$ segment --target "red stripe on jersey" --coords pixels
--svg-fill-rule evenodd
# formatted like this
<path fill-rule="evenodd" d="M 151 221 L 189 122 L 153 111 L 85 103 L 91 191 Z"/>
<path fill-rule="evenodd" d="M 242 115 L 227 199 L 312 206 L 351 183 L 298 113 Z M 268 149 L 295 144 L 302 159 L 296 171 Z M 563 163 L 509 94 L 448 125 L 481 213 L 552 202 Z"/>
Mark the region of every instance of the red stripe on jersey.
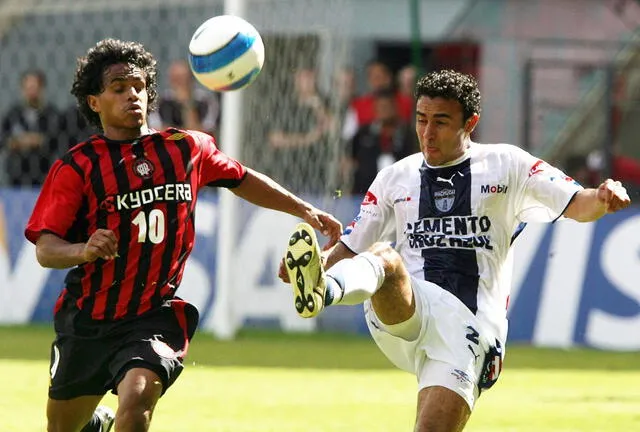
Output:
<path fill-rule="evenodd" d="M 192 220 L 189 216 L 197 201 L 197 170 L 191 169 L 188 179 L 186 166 L 197 156 L 197 148 L 190 136 L 174 141 L 165 139 L 174 133 L 163 133 L 164 144 L 162 148 L 163 156 L 156 152 L 154 153 L 159 161 L 168 157 L 173 168 L 171 172 L 164 172 L 169 178 L 165 181 L 185 181 L 191 185 L 192 199 L 191 203 L 182 203 L 173 207 L 175 222 L 175 232 L 171 239 L 172 245 L 169 251 L 163 250 L 160 259 L 152 260 L 152 265 L 149 271 L 147 281 L 147 288 L 144 293 L 139 308 L 139 313 L 146 311 L 154 302 L 159 303 L 161 299 L 174 296 L 172 291 L 177 286 L 176 277 L 183 263 L 178 260 L 184 249 L 183 244 L 186 239 L 193 238 Z M 167 240 L 161 243 L 164 249 L 168 248 Z"/>
<path fill-rule="evenodd" d="M 187 179 L 192 186 L 192 191 L 195 191 L 193 199 L 189 205 L 181 207 L 179 215 L 183 222 L 179 230 L 180 236 L 180 242 L 176 241 L 171 262 L 171 267 L 168 280 L 171 282 L 161 287 L 160 295 L 162 299 L 173 295 L 176 289 L 180 284 L 187 257 L 190 253 L 193 247 L 195 238 L 195 228 L 193 222 L 193 213 L 195 209 L 197 201 L 197 191 L 201 188 L 200 179 L 200 172 L 199 165 L 195 162 L 202 159 L 199 142 L 191 135 L 177 145 L 174 152 L 171 152 L 171 156 L 179 170 L 176 173 L 185 177 L 188 173 L 184 169 L 188 163 L 192 163 L 191 170 Z"/>
<path fill-rule="evenodd" d="M 106 262 L 101 262 L 101 278 L 99 286 L 93 294 L 95 297 L 93 308 L 91 314 L 93 319 L 100 320 L 105 319 L 105 314 L 107 307 L 108 294 L 110 289 L 115 289 L 113 283 L 114 279 L 115 263 L 114 259 Z M 109 143 L 101 141 L 100 145 L 106 148 L 100 150 L 100 155 L 99 162 L 101 175 L 104 183 L 105 195 L 110 196 L 117 194 L 119 189 L 114 172 L 113 165 L 121 162 L 112 160 L 111 155 L 106 147 Z M 118 228 L 120 225 L 120 216 L 118 212 L 108 212 L 106 218 L 106 228 L 115 232 L 117 237 Z M 93 202 L 96 206 L 96 213 L 101 204 L 101 197 L 94 197 Z"/>
<path fill-rule="evenodd" d="M 138 315 L 148 311 L 151 307 L 151 301 L 158 288 L 157 284 L 163 282 L 158 280 L 164 251 L 167 246 L 166 241 L 167 229 L 166 224 L 171 223 L 177 223 L 180 219 L 178 218 L 174 221 L 169 221 L 167 217 L 168 209 L 168 205 L 164 203 L 155 203 L 153 207 L 161 211 L 165 218 L 164 233 L 165 237 L 162 242 L 153 246 L 151 259 L 145 283 L 137 310 Z M 155 148 L 155 142 L 151 142 L 149 145 L 145 146 L 146 157 L 157 167 L 162 167 L 161 173 L 154 179 L 154 183 L 159 184 L 167 184 L 165 172 L 169 167 L 164 165 Z M 164 140 L 165 149 L 168 141 Z M 162 134 L 164 139 L 166 134 Z"/>
<path fill-rule="evenodd" d="M 150 266 L 147 275 L 145 284 L 137 310 L 137 314 L 139 315 L 151 309 L 152 301 L 158 290 L 158 284 L 162 282 L 158 278 L 162 264 L 162 259 L 166 246 L 166 238 L 165 241 L 153 246 L 152 255 L 150 262 Z M 166 215 L 167 213 L 167 204 L 161 204 L 153 207 L 160 210 Z M 165 229 L 165 236 L 166 234 L 166 227 Z"/>
<path fill-rule="evenodd" d="M 84 173 L 85 179 L 85 184 L 84 189 L 89 201 L 88 215 L 86 215 L 88 222 L 88 234 L 95 233 L 97 220 L 96 216 L 97 208 L 96 198 L 93 190 L 91 186 L 91 180 L 90 175 L 93 165 L 93 163 L 86 154 L 80 150 L 74 152 L 73 157 L 78 166 L 80 166 Z M 92 145 L 93 141 L 90 141 L 83 147 Z M 101 143 L 104 141 L 98 140 L 94 141 Z"/>
<path fill-rule="evenodd" d="M 124 272 L 124 277 L 119 284 L 119 293 L 115 307 L 114 319 L 124 318 L 127 314 L 129 305 L 132 299 L 132 295 L 143 243 L 138 240 L 140 233 L 139 234 L 140 226 L 134 226 L 133 221 L 140 213 L 145 211 L 145 207 L 141 207 L 131 212 L 131 220 L 127 221 L 130 232 L 130 239 L 128 245 L 119 245 L 119 248 L 127 247 L 127 260 Z M 120 193 L 131 191 L 142 188 L 143 184 L 143 179 L 135 175 L 132 169 L 125 169 L 129 183 L 129 187 L 128 191 L 120 191 Z M 131 145 L 121 146 L 122 155 L 124 163 L 135 160 L 136 158 Z M 161 167 L 156 165 L 156 170 L 161 171 Z M 148 141 L 148 135 L 145 140 Z M 147 218 L 145 214 L 145 223 Z"/>
<path fill-rule="evenodd" d="M 68 289 L 64 288 L 61 293 L 57 299 L 57 300 L 54 307 L 54 316 L 59 311 L 63 303 L 64 299 L 67 294 L 67 290 Z"/>
<path fill-rule="evenodd" d="M 80 168 L 84 174 L 84 192 L 88 199 L 89 206 L 87 210 L 86 220 L 87 222 L 87 237 L 97 229 L 96 223 L 97 223 L 96 213 L 97 209 L 95 197 L 90 181 L 90 175 L 93 165 L 93 161 L 81 150 L 86 147 L 94 145 L 95 142 L 103 142 L 100 140 L 90 140 L 82 144 L 75 146 L 72 155 L 73 160 Z M 84 276 L 81 280 L 80 285 L 83 294 L 77 299 L 76 304 L 79 309 L 83 309 L 85 301 L 91 296 L 91 281 L 90 277 L 95 271 L 95 263 L 91 262 L 83 265 L 85 271 Z"/>

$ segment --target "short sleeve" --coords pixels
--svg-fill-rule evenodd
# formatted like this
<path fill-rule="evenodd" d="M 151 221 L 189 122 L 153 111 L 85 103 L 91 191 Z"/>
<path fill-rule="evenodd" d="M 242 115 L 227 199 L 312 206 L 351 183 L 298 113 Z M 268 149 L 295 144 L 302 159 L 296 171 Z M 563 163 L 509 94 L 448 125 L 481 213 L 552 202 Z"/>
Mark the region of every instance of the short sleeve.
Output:
<path fill-rule="evenodd" d="M 76 219 L 83 200 L 83 179 L 78 172 L 62 160 L 57 160 L 51 168 L 43 185 L 25 230 L 25 235 L 28 240 L 35 244 L 42 232 L 50 232 L 64 238 Z"/>
<path fill-rule="evenodd" d="M 196 141 L 200 147 L 201 155 L 200 180 L 199 185 L 204 186 L 231 188 L 237 187 L 242 181 L 246 175 L 247 171 L 245 167 L 238 161 L 228 156 L 219 150 L 216 145 L 215 140 L 211 135 L 199 132 L 191 132 L 195 135 Z"/>
<path fill-rule="evenodd" d="M 517 159 L 518 175 L 522 193 L 516 206 L 516 213 L 519 220 L 523 222 L 549 222 L 558 219 L 563 213 L 576 193 L 583 189 L 578 183 L 559 169 L 550 165 L 544 161 L 533 156 L 519 148 L 514 154 Z"/>
<path fill-rule="evenodd" d="M 359 213 L 345 229 L 340 241 L 352 251 L 356 253 L 360 253 L 365 251 L 372 245 L 377 242 L 384 241 L 392 242 L 396 240 L 395 223 L 393 215 L 393 207 L 386 197 L 385 188 L 389 183 L 386 174 L 390 171 L 386 170 L 382 170 L 373 181 L 361 204 Z"/>

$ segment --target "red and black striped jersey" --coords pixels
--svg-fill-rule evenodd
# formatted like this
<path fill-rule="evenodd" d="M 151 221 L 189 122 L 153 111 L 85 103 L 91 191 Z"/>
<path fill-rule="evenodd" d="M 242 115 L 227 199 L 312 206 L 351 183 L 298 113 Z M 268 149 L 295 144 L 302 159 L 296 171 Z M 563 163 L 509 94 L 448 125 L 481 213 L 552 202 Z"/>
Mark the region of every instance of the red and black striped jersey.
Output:
<path fill-rule="evenodd" d="M 72 148 L 51 167 L 25 231 L 27 239 L 35 243 L 42 232 L 52 233 L 71 242 L 85 242 L 96 229 L 112 229 L 118 239 L 118 253 L 115 259 L 107 261 L 101 259 L 75 267 L 66 276 L 64 289 L 57 302 L 56 312 L 64 299 L 71 296 L 79 309 L 95 320 L 115 320 L 136 316 L 159 306 L 165 300 L 173 297 L 182 277 L 186 260 L 194 244 L 194 214 L 198 190 L 205 185 L 232 188 L 240 184 L 246 174 L 246 167 L 218 150 L 212 137 L 204 133 L 171 128 L 130 141 L 115 141 L 96 135 Z"/>

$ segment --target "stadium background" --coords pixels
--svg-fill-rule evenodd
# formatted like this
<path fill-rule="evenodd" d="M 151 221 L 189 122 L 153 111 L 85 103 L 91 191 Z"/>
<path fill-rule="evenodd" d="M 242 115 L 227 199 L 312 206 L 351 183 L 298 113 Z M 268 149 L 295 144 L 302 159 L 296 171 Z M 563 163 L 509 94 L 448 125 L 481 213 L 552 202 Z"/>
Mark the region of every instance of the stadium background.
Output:
<path fill-rule="evenodd" d="M 247 0 L 245 17 L 261 32 L 266 46 L 266 64 L 258 80 L 241 94 L 243 121 L 235 123 L 242 136 L 238 157 L 248 165 L 278 178 L 294 161 L 276 160 L 264 140 L 274 114 L 287 109 L 293 123 L 301 116 L 286 105 L 294 71 L 302 65 L 316 69 L 319 88 L 333 111 L 338 113 L 342 103 L 333 87 L 335 74 L 343 68 L 354 68 L 358 93 L 366 92 L 365 64 L 374 57 L 384 60 L 396 72 L 408 63 L 425 70 L 451 66 L 477 75 L 483 95 L 482 120 L 474 138 L 482 142 L 510 142 L 565 168 L 572 156 L 582 156 L 600 178 L 612 173 L 617 155 L 640 159 L 640 147 L 637 143 L 640 108 L 639 1 L 619 0 Z M 636 206 L 593 224 L 562 223 L 529 227 L 517 243 L 513 293 L 510 311 L 510 341 L 539 347 L 574 348 L 583 346 L 604 350 L 638 352 L 640 348 L 640 212 Z M 159 89 L 167 85 L 165 70 L 171 61 L 184 58 L 191 33 L 206 17 L 224 13 L 224 2 L 201 0 L 129 1 L 115 0 L 0 0 L 0 117 L 20 98 L 20 74 L 27 69 L 43 69 L 47 78 L 46 99 L 62 111 L 73 105 L 69 92 L 76 57 L 104 36 L 142 41 L 159 60 Z M 202 331 L 225 336 L 262 329 L 278 332 L 312 332 L 322 346 L 322 331 L 341 339 L 346 334 L 366 334 L 360 307 L 333 308 L 317 320 L 301 320 L 294 314 L 288 289 L 274 275 L 294 218 L 238 204 L 231 249 L 219 249 L 220 194 L 209 190 L 199 204 L 196 247 L 186 271 L 180 294 L 197 303 L 202 315 Z M 48 326 L 64 273 L 38 267 L 32 246 L 21 235 L 37 193 L 37 187 L 9 187 L 0 168 L 0 294 L 0 324 Z M 346 226 L 356 213 L 361 197 L 337 192 L 348 190 L 349 182 L 338 178 L 336 166 L 349 149 L 336 130 L 328 134 L 318 155 L 287 180 L 290 187 L 338 216 Z M 0 353 L 16 352 L 13 345 L 39 339 L 28 331 L 7 329 L 8 337 L 1 339 Z M 217 261 L 221 253 L 229 255 L 227 284 L 220 288 Z M 632 421 L 615 430 L 640 430 L 640 419 L 625 412 Z M 639 185 L 629 184 L 633 199 L 640 202 Z M 626 402 L 638 404 L 640 397 L 636 391 Z M 0 406 L 9 409 L 16 400 L 4 399 Z M 48 354 L 44 351 L 37 358 L 46 363 Z M 527 351 L 534 358 L 545 350 Z M 588 430 L 567 425 L 564 430 Z M 296 338 L 286 341 L 296 347 Z M 621 369 L 635 369 L 629 363 Z M 637 373 L 631 377 L 640 384 Z"/>

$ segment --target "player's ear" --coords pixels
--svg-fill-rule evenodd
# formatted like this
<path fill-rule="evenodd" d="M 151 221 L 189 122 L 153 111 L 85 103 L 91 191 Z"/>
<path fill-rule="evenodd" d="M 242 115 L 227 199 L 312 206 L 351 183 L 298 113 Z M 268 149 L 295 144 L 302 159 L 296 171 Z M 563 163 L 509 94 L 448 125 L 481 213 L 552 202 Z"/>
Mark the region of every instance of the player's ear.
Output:
<path fill-rule="evenodd" d="M 464 127 L 465 133 L 466 133 L 470 135 L 478 124 L 480 118 L 479 114 L 475 113 L 473 115 L 466 120 Z"/>
<path fill-rule="evenodd" d="M 91 110 L 97 113 L 101 112 L 100 111 L 99 101 L 97 97 L 93 95 L 88 95 L 87 98 L 87 102 Z"/>

